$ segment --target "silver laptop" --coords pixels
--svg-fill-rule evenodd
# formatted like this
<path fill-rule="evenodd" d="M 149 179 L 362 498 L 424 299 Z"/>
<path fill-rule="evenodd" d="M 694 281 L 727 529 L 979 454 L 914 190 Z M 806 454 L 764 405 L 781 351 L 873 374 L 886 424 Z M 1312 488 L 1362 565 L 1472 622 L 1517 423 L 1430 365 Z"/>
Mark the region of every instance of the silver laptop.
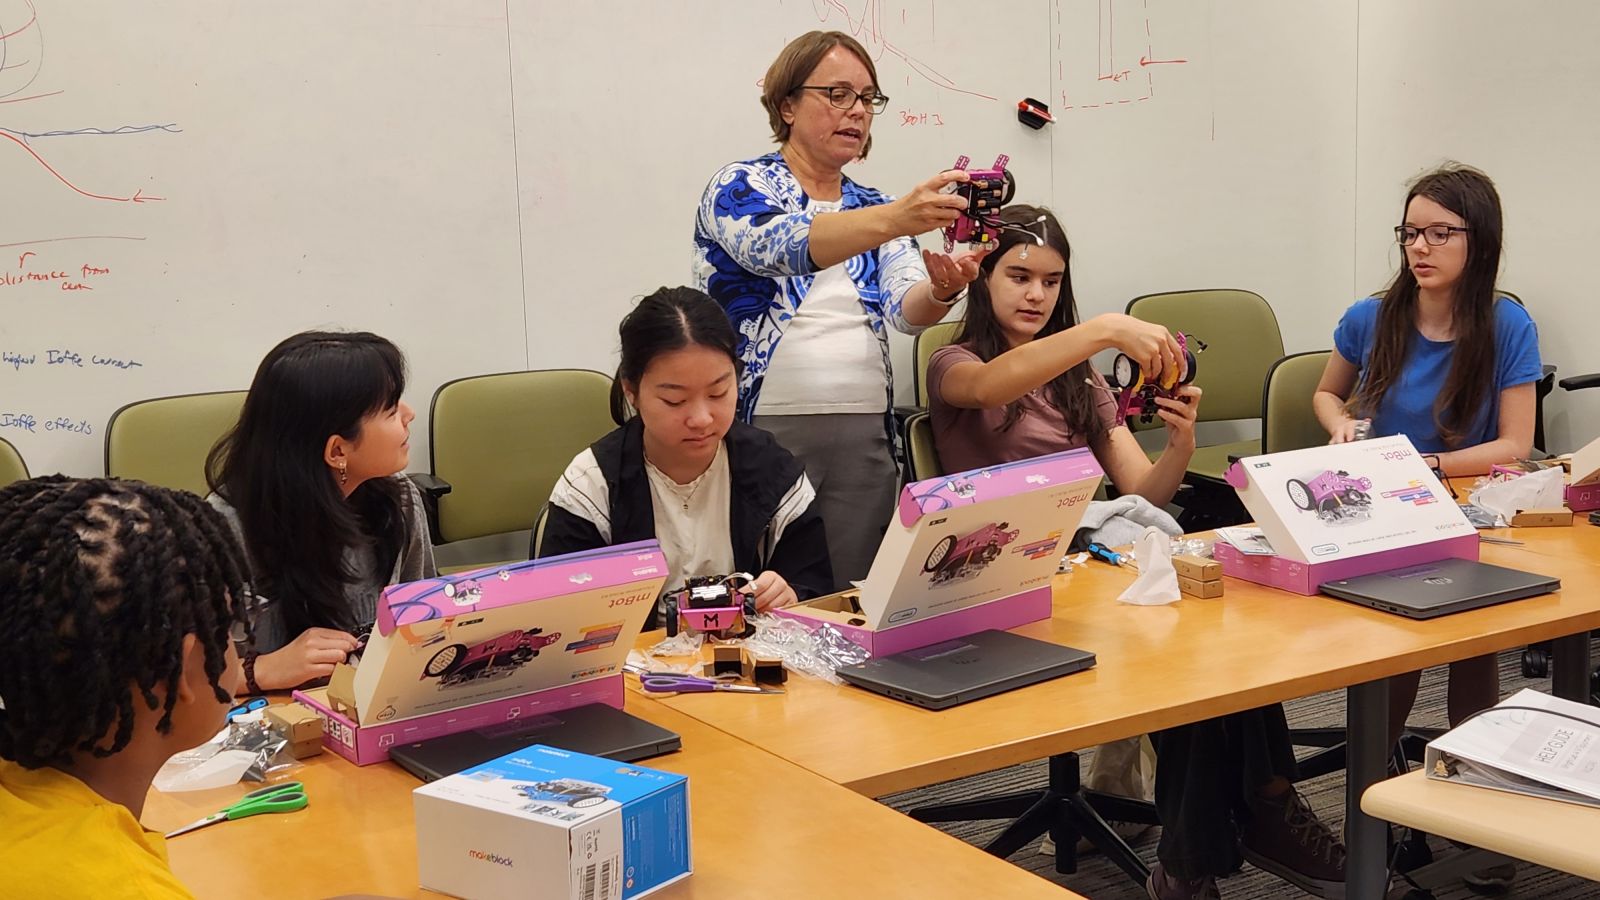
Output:
<path fill-rule="evenodd" d="M 869 660 L 863 664 L 838 668 L 838 674 L 846 682 L 888 697 L 930 709 L 942 709 L 1091 668 L 1096 662 L 1094 653 L 997 630 L 986 630 L 968 636 Z"/>
<path fill-rule="evenodd" d="M 430 782 L 538 744 L 625 762 L 633 762 L 681 749 L 680 735 L 602 703 L 593 703 L 530 718 L 512 720 L 492 726 L 393 747 L 389 758 L 424 782 Z"/>
<path fill-rule="evenodd" d="M 1414 619 L 1428 619 L 1560 590 L 1560 579 L 1470 560 L 1447 559 L 1348 579 L 1335 580 L 1319 585 L 1322 592 L 1334 597 Z"/>

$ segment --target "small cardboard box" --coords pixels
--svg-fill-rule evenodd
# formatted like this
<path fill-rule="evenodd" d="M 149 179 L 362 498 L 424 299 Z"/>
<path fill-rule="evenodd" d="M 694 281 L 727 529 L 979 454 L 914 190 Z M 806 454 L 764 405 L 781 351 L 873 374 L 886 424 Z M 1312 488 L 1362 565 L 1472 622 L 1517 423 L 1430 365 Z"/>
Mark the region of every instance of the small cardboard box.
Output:
<path fill-rule="evenodd" d="M 305 705 L 297 702 L 270 705 L 264 712 L 264 718 L 269 728 L 284 735 L 289 742 L 290 753 L 296 759 L 304 759 L 320 754 L 323 749 L 323 719 L 319 714 Z"/>
<path fill-rule="evenodd" d="M 897 517 L 889 526 L 865 582 L 858 589 L 820 598 L 774 612 L 814 628 L 827 623 L 875 656 L 884 656 L 989 629 L 1008 629 L 1052 615 L 1051 581 L 1103 474 L 1091 451 L 1080 449 L 917 482 L 902 489 Z"/>
<path fill-rule="evenodd" d="M 1272 556 L 1247 555 L 1219 540 L 1212 551 L 1225 574 L 1303 594 L 1315 594 L 1323 582 L 1454 557 L 1477 560 L 1479 545 L 1476 530 L 1406 437 L 1396 436 L 1245 458 L 1231 467 L 1226 475 L 1276 553 Z"/>
<path fill-rule="evenodd" d="M 339 666 L 325 689 L 294 694 L 325 718 L 324 744 L 359 765 L 383 760 L 395 741 L 415 741 L 503 721 L 530 712 L 550 712 L 596 701 L 622 706 L 621 668 L 668 574 L 666 560 L 653 540 L 390 586 L 379 600 L 377 621 L 356 667 Z"/>
<path fill-rule="evenodd" d="M 691 874 L 689 801 L 686 777 L 539 745 L 524 750 L 417 788 L 413 793 L 421 887 L 467 898 L 530 897 L 570 897 L 591 900 L 626 900 L 642 897 Z"/>

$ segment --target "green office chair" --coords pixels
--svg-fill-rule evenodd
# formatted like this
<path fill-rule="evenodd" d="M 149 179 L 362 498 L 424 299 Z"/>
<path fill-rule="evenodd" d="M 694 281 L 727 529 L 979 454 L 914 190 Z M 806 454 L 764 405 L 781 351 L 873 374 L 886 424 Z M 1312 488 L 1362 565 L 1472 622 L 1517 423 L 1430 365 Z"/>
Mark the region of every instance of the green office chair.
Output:
<path fill-rule="evenodd" d="M 953 343 L 963 324 L 961 319 L 934 324 L 914 337 L 913 348 L 914 372 L 914 395 L 916 406 L 925 408 L 928 404 L 927 372 L 930 359 L 934 352 L 943 347 Z"/>
<path fill-rule="evenodd" d="M 28 479 L 30 475 L 23 459 L 14 446 L 7 440 L 0 438 L 0 487 Z"/>
<path fill-rule="evenodd" d="M 549 517 L 550 504 L 546 502 L 540 509 L 533 525 L 530 544 L 531 558 L 537 559 L 543 555 L 543 542 Z"/>
<path fill-rule="evenodd" d="M 247 392 L 241 390 L 165 397 L 129 403 L 112 414 L 106 430 L 105 467 L 108 477 L 138 480 L 165 487 L 186 490 L 203 496 L 208 493 L 204 461 L 214 445 L 236 424 Z"/>
<path fill-rule="evenodd" d="M 1262 392 L 1268 370 L 1284 354 L 1281 335 L 1275 315 L 1265 299 L 1252 292 L 1234 289 L 1214 289 L 1170 292 L 1140 296 L 1127 303 L 1126 314 L 1198 337 L 1209 349 L 1196 355 L 1198 373 L 1194 382 L 1204 393 L 1199 412 L 1199 421 L 1251 420 L 1260 417 Z M 1248 456 L 1260 453 L 1260 440 L 1244 440 L 1198 447 L 1187 469 L 1191 477 L 1221 483 L 1231 456 Z M 1154 428 L 1160 421 L 1137 427 Z"/>
<path fill-rule="evenodd" d="M 442 384 L 433 397 L 430 419 L 431 473 L 412 475 L 428 499 L 430 526 L 435 544 L 531 529 L 558 479 L 575 456 L 614 427 L 609 406 L 612 379 L 603 374 L 585 370 L 544 370 L 469 377 Z"/>
<path fill-rule="evenodd" d="M 1262 425 L 1260 452 L 1264 454 L 1324 445 L 1330 438 L 1314 414 L 1311 401 L 1317 387 L 1332 351 L 1314 351 L 1285 356 L 1274 363 L 1268 371 L 1263 392 L 1261 413 Z"/>
<path fill-rule="evenodd" d="M 912 478 L 918 482 L 945 474 L 937 453 L 930 414 L 924 411 L 911 416 L 906 422 L 907 442 L 907 450 Z"/>

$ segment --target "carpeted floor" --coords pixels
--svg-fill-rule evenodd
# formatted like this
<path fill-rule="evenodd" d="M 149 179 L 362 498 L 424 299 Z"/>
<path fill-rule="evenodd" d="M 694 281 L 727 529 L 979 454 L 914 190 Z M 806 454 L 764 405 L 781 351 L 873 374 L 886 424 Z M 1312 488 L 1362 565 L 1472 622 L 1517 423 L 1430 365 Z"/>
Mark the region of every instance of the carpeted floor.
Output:
<path fill-rule="evenodd" d="M 880 798 L 883 803 L 900 810 L 1043 786 L 1045 779 L 1045 763 L 1041 761 Z M 1014 855 L 1011 861 L 1093 900 L 1141 900 L 1146 894 L 1113 865 L 1097 854 L 1080 858 L 1079 871 L 1072 875 L 1056 875 L 1053 858 L 1039 854 L 1037 841 Z M 1521 864 L 1514 887 L 1498 896 L 1543 900 L 1576 900 L 1600 897 L 1600 884 L 1535 866 Z M 1242 871 L 1218 883 L 1225 900 L 1273 900 L 1308 896 L 1292 886 L 1247 864 Z M 1287 703 L 1289 721 L 1294 727 L 1343 725 L 1345 692 L 1339 690 Z M 1300 784 L 1300 788 L 1324 820 L 1337 829 L 1343 820 L 1344 776 L 1343 771 Z M 1439 727 L 1445 726 L 1445 668 L 1427 670 L 1410 722 L 1416 725 Z M 1527 686 L 1548 692 L 1549 680 L 1523 679 L 1519 668 L 1520 650 L 1501 654 L 1502 691 L 1505 695 Z M 970 843 L 981 845 L 1000 832 L 1004 821 L 951 823 L 940 827 Z M 1451 889 L 1435 891 L 1436 900 L 1461 900 L 1480 897 L 1459 882 Z M 1153 833 L 1133 844 L 1149 863 L 1155 862 L 1155 839 Z M 1600 854 L 1600 834 L 1579 838 L 1593 842 Z M 1436 853 L 1449 852 L 1436 839 L 1432 842 Z M 1600 641 L 1596 641 L 1597 655 L 1600 659 Z"/>

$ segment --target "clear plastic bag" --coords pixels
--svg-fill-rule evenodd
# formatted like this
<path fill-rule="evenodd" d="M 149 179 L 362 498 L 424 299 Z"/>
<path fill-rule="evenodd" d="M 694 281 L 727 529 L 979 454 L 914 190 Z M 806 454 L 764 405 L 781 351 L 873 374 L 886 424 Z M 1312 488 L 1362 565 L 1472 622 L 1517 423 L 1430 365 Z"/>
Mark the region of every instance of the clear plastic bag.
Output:
<path fill-rule="evenodd" d="M 286 737 L 268 727 L 260 713 L 251 713 L 236 718 L 230 725 L 227 736 L 222 741 L 220 748 L 223 752 L 236 750 L 251 753 L 253 761 L 243 774 L 243 780 L 265 783 L 269 777 L 297 768 L 300 764 L 289 751 L 289 743 Z"/>
<path fill-rule="evenodd" d="M 812 631 L 797 620 L 763 613 L 754 619 L 756 633 L 743 641 L 745 646 L 759 655 L 781 658 L 786 669 L 797 673 L 819 678 L 834 684 L 842 683 L 835 672 L 838 667 L 863 663 L 871 656 L 866 650 L 848 639 L 834 626 L 825 623 Z"/>
<path fill-rule="evenodd" d="M 233 785 L 242 780 L 264 783 L 269 777 L 297 768 L 301 765 L 290 753 L 287 739 L 267 727 L 260 711 L 237 716 L 206 744 L 178 753 L 168 759 L 154 779 L 154 787 L 168 793 L 211 789 Z"/>

